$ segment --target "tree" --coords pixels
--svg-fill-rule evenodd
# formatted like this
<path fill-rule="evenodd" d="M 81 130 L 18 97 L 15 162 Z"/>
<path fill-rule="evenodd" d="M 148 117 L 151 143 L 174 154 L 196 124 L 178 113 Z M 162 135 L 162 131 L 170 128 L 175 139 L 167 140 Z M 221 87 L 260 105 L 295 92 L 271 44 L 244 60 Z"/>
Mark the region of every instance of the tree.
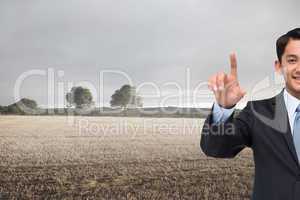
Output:
<path fill-rule="evenodd" d="M 66 100 L 68 104 L 67 106 L 70 107 L 73 105 L 77 108 L 89 107 L 91 106 L 93 102 L 92 100 L 93 98 L 91 93 L 89 89 L 78 86 L 80 87 L 73 87 L 70 92 L 69 91 L 66 95 Z"/>
<path fill-rule="evenodd" d="M 8 106 L 1 106 L 0 111 L 0 113 L 4 114 L 8 113 Z"/>
<path fill-rule="evenodd" d="M 36 101 L 26 98 L 22 98 L 22 99 L 15 103 L 8 106 L 7 107 L 6 112 L 14 114 L 24 114 L 35 113 L 37 108 L 37 104 Z"/>
<path fill-rule="evenodd" d="M 136 96 L 135 101 L 136 99 L 135 105 L 136 103 L 137 107 L 143 107 L 142 97 L 140 96 Z"/>
<path fill-rule="evenodd" d="M 26 98 L 22 98 L 21 100 L 16 103 L 19 107 L 24 106 L 31 109 L 35 109 L 37 108 L 37 104 L 36 101 Z"/>
<path fill-rule="evenodd" d="M 74 103 L 73 99 L 72 95 L 73 96 L 71 92 L 68 92 L 66 95 L 67 107 L 71 107 Z"/>
<path fill-rule="evenodd" d="M 112 107 L 119 106 L 123 109 L 127 109 L 128 106 L 137 107 L 142 107 L 142 98 L 136 94 L 136 90 L 135 87 L 131 86 L 126 84 L 127 85 L 124 85 L 119 89 L 115 91 L 111 98 L 110 104 Z"/>

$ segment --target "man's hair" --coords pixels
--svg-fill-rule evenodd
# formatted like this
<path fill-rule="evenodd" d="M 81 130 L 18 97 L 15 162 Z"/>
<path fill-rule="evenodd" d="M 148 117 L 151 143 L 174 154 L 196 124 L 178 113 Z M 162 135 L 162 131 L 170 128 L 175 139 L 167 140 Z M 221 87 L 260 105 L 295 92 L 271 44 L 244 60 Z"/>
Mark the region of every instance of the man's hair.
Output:
<path fill-rule="evenodd" d="M 288 43 L 291 39 L 298 40 L 300 40 L 300 28 L 296 28 L 279 37 L 276 43 L 276 48 L 277 56 L 280 63 L 282 60 L 282 56 L 284 53 L 286 47 Z"/>

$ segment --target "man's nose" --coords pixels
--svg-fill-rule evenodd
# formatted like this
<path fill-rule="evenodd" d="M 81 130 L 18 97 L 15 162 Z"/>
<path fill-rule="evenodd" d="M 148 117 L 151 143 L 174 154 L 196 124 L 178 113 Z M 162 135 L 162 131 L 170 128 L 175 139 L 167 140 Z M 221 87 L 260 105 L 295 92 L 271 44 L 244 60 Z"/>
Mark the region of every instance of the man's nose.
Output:
<path fill-rule="evenodd" d="M 300 74 L 300 62 L 298 62 L 297 61 L 296 72 L 299 72 Z"/>
<path fill-rule="evenodd" d="M 300 61 L 297 61 L 296 67 L 297 68 L 293 70 L 296 70 L 297 73 L 300 73 Z"/>

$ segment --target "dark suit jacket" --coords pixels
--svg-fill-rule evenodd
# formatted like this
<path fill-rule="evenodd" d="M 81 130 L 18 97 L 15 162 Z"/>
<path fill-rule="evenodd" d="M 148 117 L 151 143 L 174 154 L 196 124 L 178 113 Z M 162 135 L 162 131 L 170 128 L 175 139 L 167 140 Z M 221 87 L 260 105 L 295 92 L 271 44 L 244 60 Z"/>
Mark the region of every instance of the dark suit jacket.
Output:
<path fill-rule="evenodd" d="M 233 113 L 224 123 L 212 124 L 212 111 L 207 117 L 203 126 L 202 131 L 200 144 L 201 148 L 206 155 L 219 158 L 231 158 L 237 155 L 240 151 L 246 147 L 250 147 L 253 151 L 255 167 L 255 176 L 252 197 L 253 200 L 300 200 L 300 167 L 297 156 L 290 127 L 282 90 L 280 93 L 273 97 L 268 99 L 249 101 L 244 109 L 238 114 Z"/>

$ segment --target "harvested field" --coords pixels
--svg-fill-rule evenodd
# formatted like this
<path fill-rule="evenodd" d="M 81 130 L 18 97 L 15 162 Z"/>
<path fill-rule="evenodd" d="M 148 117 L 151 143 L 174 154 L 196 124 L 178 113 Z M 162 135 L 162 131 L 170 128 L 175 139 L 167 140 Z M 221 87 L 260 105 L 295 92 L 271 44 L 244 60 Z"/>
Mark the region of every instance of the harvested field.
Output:
<path fill-rule="evenodd" d="M 221 199 L 250 199 L 253 181 L 254 166 L 251 149 L 246 149 L 233 159 L 216 159 L 207 157 L 200 151 L 199 142 L 203 119 L 165 118 L 80 117 L 52 116 L 0 116 L 0 199 Z"/>

